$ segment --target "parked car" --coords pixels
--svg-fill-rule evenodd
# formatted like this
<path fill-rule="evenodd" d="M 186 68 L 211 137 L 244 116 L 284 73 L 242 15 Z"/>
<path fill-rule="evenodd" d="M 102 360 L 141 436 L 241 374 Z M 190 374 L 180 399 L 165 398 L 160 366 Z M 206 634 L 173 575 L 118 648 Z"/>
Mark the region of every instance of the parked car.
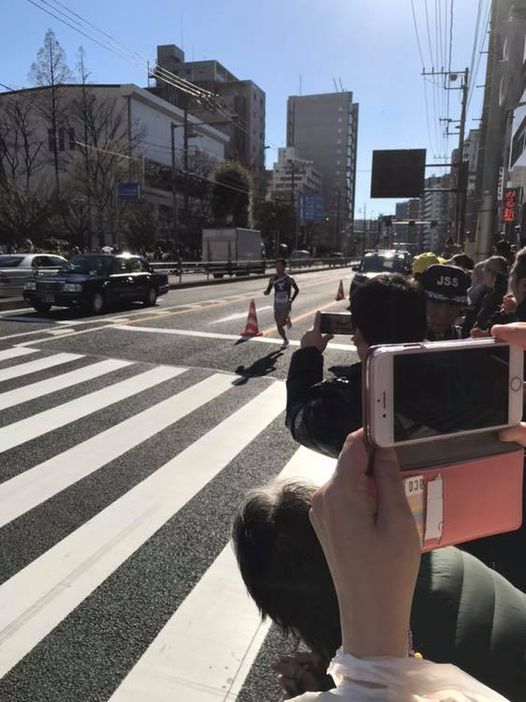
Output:
<path fill-rule="evenodd" d="M 52 306 L 79 307 L 90 313 L 98 314 L 107 306 L 118 303 L 140 301 L 149 306 L 154 305 L 158 296 L 166 293 L 168 289 L 168 279 L 165 273 L 155 271 L 149 263 L 141 257 L 127 254 L 120 255 L 102 254 L 74 255 L 55 275 L 39 277 L 27 282 L 24 291 L 24 299 L 40 313 L 48 312 Z"/>
<path fill-rule="evenodd" d="M 13 296 L 22 295 L 26 282 L 33 279 L 38 274 L 47 273 L 52 273 L 58 271 L 67 261 L 64 257 L 53 254 L 47 254 L 43 253 L 33 254 L 19 253 L 21 254 L 4 254 L 0 255 L 0 296 Z"/>
<path fill-rule="evenodd" d="M 399 273 L 406 276 L 410 271 L 410 262 L 405 252 L 391 251 L 373 251 L 365 254 L 359 265 L 353 267 L 355 273 L 352 279 L 350 287 L 350 297 L 356 288 L 368 280 L 377 276 L 383 273 Z"/>

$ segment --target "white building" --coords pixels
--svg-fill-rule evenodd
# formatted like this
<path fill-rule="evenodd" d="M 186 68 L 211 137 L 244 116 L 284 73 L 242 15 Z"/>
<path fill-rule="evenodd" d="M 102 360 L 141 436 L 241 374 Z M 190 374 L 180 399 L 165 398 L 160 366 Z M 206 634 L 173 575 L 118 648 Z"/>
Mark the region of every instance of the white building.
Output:
<path fill-rule="evenodd" d="M 300 158 L 295 147 L 283 147 L 278 149 L 278 161 L 274 163 L 270 188 L 270 198 L 275 201 L 292 203 L 300 195 L 321 193 L 322 182 L 320 174 L 315 168 L 313 162 Z"/>

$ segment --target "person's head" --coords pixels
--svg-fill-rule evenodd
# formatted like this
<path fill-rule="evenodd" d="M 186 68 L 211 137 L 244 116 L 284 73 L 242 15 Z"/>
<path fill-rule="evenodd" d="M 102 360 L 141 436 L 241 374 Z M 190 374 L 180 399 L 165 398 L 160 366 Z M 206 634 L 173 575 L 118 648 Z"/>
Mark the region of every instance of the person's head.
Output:
<path fill-rule="evenodd" d="M 425 252 L 421 254 L 414 257 L 412 266 L 412 270 L 413 276 L 416 280 L 420 280 L 422 275 L 427 268 L 432 265 L 440 263 L 438 256 L 432 252 Z"/>
<path fill-rule="evenodd" d="M 506 259 L 502 256 L 491 256 L 486 262 L 484 269 L 484 283 L 488 288 L 493 289 L 499 276 L 503 276 L 506 277 L 508 273 L 508 264 Z"/>
<path fill-rule="evenodd" d="M 526 299 L 526 248 L 522 248 L 517 252 L 514 263 L 510 272 L 510 287 L 517 302 L 520 303 Z"/>
<path fill-rule="evenodd" d="M 369 280 L 357 288 L 351 298 L 351 313 L 354 332 L 354 340 L 360 360 L 364 361 L 369 347 L 373 345 L 392 343 L 408 343 L 424 340 L 426 330 L 425 297 L 417 285 L 398 274 L 382 274 Z"/>
<path fill-rule="evenodd" d="M 459 316 L 463 305 L 467 304 L 467 292 L 470 282 L 469 277 L 463 269 L 457 266 L 445 264 L 432 266 L 426 270 L 422 278 L 422 284 L 427 300 L 426 308 L 427 318 L 427 330 L 435 335 L 445 334 Z"/>
<path fill-rule="evenodd" d="M 286 263 L 285 259 L 281 258 L 276 260 L 275 265 L 276 273 L 281 276 L 284 275 L 286 268 Z"/>
<path fill-rule="evenodd" d="M 451 265 L 457 266 L 468 272 L 474 270 L 474 263 L 472 259 L 468 255 L 461 253 L 454 255 L 447 263 Z"/>
<path fill-rule="evenodd" d="M 497 256 L 504 257 L 507 261 L 511 256 L 511 245 L 508 241 L 503 238 L 498 240 L 495 246 L 495 252 Z"/>
<path fill-rule="evenodd" d="M 312 496 L 316 490 L 316 486 L 298 482 L 276 482 L 267 487 L 252 491 L 238 510 L 232 527 L 232 540 L 241 575 L 250 595 L 257 605 L 263 617 L 269 617 L 287 634 L 298 636 L 314 651 L 328 660 L 333 656 L 341 641 L 338 604 L 330 572 L 320 545 L 309 518 Z"/>

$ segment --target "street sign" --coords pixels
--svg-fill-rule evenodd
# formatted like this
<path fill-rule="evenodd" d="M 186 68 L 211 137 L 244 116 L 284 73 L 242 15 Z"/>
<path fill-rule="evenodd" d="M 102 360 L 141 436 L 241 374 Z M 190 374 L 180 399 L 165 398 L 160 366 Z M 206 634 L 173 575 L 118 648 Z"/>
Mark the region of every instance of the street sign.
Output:
<path fill-rule="evenodd" d="M 517 217 L 517 207 L 520 201 L 519 198 L 520 188 L 505 188 L 503 193 L 502 208 L 502 221 L 506 223 L 510 223 L 515 221 Z"/>
<path fill-rule="evenodd" d="M 117 193 L 119 201 L 124 202 L 137 202 L 140 198 L 140 193 L 141 187 L 139 183 L 127 183 L 121 182 L 117 184 Z"/>
<path fill-rule="evenodd" d="M 299 220 L 304 222 L 307 221 L 321 221 L 324 216 L 324 205 L 323 196 L 320 194 L 308 194 L 298 196 L 297 201 L 297 211 Z"/>
<path fill-rule="evenodd" d="M 423 194 L 426 153 L 426 149 L 408 149 L 404 150 L 373 150 L 371 188 L 371 198 L 419 197 Z"/>

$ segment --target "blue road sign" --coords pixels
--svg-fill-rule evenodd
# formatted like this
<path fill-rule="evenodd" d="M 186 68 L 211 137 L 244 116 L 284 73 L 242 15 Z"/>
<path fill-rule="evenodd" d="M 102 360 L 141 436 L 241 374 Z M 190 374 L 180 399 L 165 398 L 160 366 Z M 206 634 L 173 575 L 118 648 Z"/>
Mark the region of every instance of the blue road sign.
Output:
<path fill-rule="evenodd" d="M 118 200 L 125 202 L 137 202 L 140 198 L 140 184 L 136 183 L 128 183 L 121 182 L 117 184 Z"/>
<path fill-rule="evenodd" d="M 300 195 L 297 199 L 298 218 L 302 221 L 321 221 L 324 216 L 324 207 L 323 196 L 320 194 L 309 194 L 305 195 Z"/>

